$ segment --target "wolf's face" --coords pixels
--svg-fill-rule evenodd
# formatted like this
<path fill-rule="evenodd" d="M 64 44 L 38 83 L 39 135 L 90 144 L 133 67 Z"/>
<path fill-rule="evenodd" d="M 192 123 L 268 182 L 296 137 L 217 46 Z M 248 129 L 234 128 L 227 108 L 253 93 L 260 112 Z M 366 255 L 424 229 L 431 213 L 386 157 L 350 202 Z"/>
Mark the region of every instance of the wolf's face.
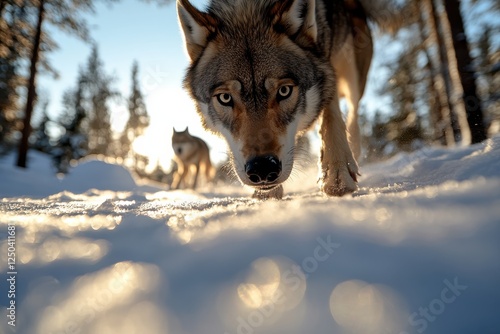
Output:
<path fill-rule="evenodd" d="M 176 156 L 180 158 L 183 161 L 187 160 L 187 158 L 191 156 L 196 149 L 195 141 L 194 141 L 192 136 L 189 134 L 189 130 L 187 128 L 183 131 L 177 131 L 173 128 L 172 143 L 172 147 Z"/>
<path fill-rule="evenodd" d="M 327 99 L 323 93 L 333 85 L 327 78 L 331 77 L 330 68 L 314 56 L 316 38 L 314 12 L 314 1 L 295 0 L 285 1 L 258 0 L 246 1 L 221 0 L 213 2 L 207 13 L 198 11 L 186 0 L 178 1 L 179 19 L 184 32 L 187 50 L 192 62 L 185 79 L 185 85 L 197 103 L 197 108 L 207 128 L 225 137 L 229 145 L 236 173 L 242 182 L 258 189 L 269 190 L 284 182 L 290 175 L 293 164 L 296 137 L 309 128 L 317 118 Z"/>

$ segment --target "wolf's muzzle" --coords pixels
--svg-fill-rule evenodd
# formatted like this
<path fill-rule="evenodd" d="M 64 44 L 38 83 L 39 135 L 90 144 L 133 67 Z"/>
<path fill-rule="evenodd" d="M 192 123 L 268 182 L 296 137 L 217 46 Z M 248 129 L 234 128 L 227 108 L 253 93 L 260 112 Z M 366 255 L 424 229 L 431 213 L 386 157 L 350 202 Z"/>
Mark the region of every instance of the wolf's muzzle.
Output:
<path fill-rule="evenodd" d="M 271 155 L 264 156 L 259 156 L 254 158 L 246 163 L 245 167 L 245 171 L 248 178 L 252 184 L 257 185 L 262 185 L 271 184 L 275 182 L 279 177 L 281 175 L 282 167 L 281 161 L 275 156 Z"/>

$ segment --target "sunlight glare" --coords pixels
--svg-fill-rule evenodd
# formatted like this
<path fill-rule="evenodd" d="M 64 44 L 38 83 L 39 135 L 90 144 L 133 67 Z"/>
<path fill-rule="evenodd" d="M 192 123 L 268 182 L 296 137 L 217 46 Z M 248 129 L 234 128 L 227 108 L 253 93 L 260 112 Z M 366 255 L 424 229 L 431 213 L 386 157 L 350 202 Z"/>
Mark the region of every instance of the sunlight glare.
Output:
<path fill-rule="evenodd" d="M 280 284 L 281 276 L 279 266 L 272 259 L 266 258 L 261 258 L 254 261 L 251 265 L 251 271 L 247 278 L 247 283 L 240 284 L 237 289 L 238 295 L 244 304 L 251 308 L 258 308 L 264 305 L 271 303 Z"/>
<path fill-rule="evenodd" d="M 263 294 L 258 286 L 254 284 L 243 283 L 238 286 L 237 289 L 238 296 L 245 305 L 251 308 L 257 308 L 261 307 L 264 302 Z"/>
<path fill-rule="evenodd" d="M 225 324 L 226 328 L 233 328 L 246 332 L 253 328 L 280 326 L 289 326 L 302 318 L 306 302 L 304 300 L 307 284 L 304 274 L 298 265 L 287 257 L 265 257 L 256 259 L 251 263 L 244 279 L 223 289 L 220 293 L 217 302 L 217 309 L 220 317 Z M 293 316 L 293 321 L 283 316 Z M 285 328 L 283 332 L 289 332 Z"/>
<path fill-rule="evenodd" d="M 39 263 L 48 263 L 56 261 L 54 260 L 72 259 L 85 261 L 93 263 L 101 259 L 105 255 L 107 254 L 109 248 L 107 240 L 99 240 L 93 241 L 90 239 L 73 237 L 72 239 L 65 239 L 54 236 L 46 240 L 39 246 L 35 244 L 29 245 L 25 245 L 25 249 L 37 255 L 32 257 L 32 261 Z"/>
<path fill-rule="evenodd" d="M 237 289 L 237 294 L 244 305 L 250 308 L 260 308 L 271 305 L 271 304 L 281 312 L 293 309 L 301 302 L 305 294 L 307 285 L 300 267 L 288 258 L 280 257 L 274 258 L 260 258 L 256 260 L 251 264 L 249 273 L 244 283 L 240 284 Z"/>
<path fill-rule="evenodd" d="M 137 301 L 157 289 L 160 279 L 160 275 L 158 267 L 154 265 L 129 262 L 121 262 L 96 272 L 78 277 L 68 289 L 54 296 L 40 318 L 37 328 L 37 333 L 41 334 L 66 332 L 69 328 L 78 328 L 80 333 L 95 333 L 92 329 L 95 324 L 104 328 L 110 328 L 107 324 L 112 323 L 113 318 L 108 316 L 114 312 L 125 322 L 133 320 L 127 316 L 127 311 L 137 305 Z M 148 333 L 158 333 L 158 331 L 149 331 L 148 324 L 135 318 L 135 328 L 140 325 L 143 332 Z M 161 320 L 162 314 L 148 304 L 148 307 L 154 312 L 151 316 L 154 324 Z M 111 330 L 98 333 L 112 333 Z M 121 333 L 133 333 L 128 330 Z"/>
<path fill-rule="evenodd" d="M 182 244 L 186 244 L 190 242 L 194 235 L 195 230 L 203 228 L 205 225 L 204 221 L 194 216 L 172 216 L 167 220 L 166 225 L 171 228 L 177 238 Z"/>
<path fill-rule="evenodd" d="M 349 332 L 356 333 L 372 333 L 377 334 L 398 332 L 404 325 L 404 321 L 407 317 L 401 302 L 396 293 L 387 287 L 379 285 L 372 285 L 360 280 L 352 280 L 342 282 L 335 287 L 330 296 L 330 311 L 335 321 L 341 326 Z"/>
<path fill-rule="evenodd" d="M 89 263 L 93 263 L 99 260 L 107 254 L 109 249 L 108 241 L 102 240 L 94 240 L 75 236 L 79 231 L 98 230 L 104 229 L 112 230 L 122 221 L 122 216 L 101 215 L 91 216 L 84 215 L 70 216 L 63 216 L 59 217 L 45 214 L 37 214 L 37 217 L 29 216 L 0 215 L 0 219 L 6 218 L 8 222 L 15 223 L 18 227 L 17 240 L 19 244 L 19 259 L 22 264 L 35 263 L 40 264 L 69 259 L 77 260 Z M 5 252 L 0 253 L 0 269 L 6 268 L 7 264 L 6 257 L 7 242 L 5 240 L 0 243 L 0 249 L 5 250 Z M 51 236 L 51 232 L 55 230 L 60 231 L 60 236 Z"/>

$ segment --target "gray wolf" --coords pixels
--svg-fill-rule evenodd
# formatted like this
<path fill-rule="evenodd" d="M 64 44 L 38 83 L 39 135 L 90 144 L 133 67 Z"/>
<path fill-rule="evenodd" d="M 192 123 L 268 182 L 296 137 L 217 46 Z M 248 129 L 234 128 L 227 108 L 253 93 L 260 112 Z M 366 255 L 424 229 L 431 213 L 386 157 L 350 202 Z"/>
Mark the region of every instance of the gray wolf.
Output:
<path fill-rule="evenodd" d="M 177 0 L 178 16 L 190 62 L 183 84 L 194 100 L 205 127 L 209 130 L 224 137 L 228 143 L 234 169 L 242 183 L 254 187 L 257 197 L 282 197 L 282 184 L 290 175 L 293 166 L 296 141 L 319 119 L 321 140 L 320 167 L 320 188 L 327 195 L 340 196 L 357 190 L 358 167 L 355 157 L 360 155 L 360 144 L 357 111 L 364 90 L 373 50 L 372 37 L 368 23 L 369 18 L 376 19 L 384 5 L 382 0 L 212 0 L 205 12 L 197 9 L 187 0 Z M 339 100 L 346 97 L 348 107 L 347 128 L 342 117 Z"/>
<path fill-rule="evenodd" d="M 172 147 L 175 153 L 174 160 L 177 165 L 177 170 L 174 174 L 173 181 L 171 187 L 173 189 L 178 189 L 182 186 L 186 188 L 190 188 L 195 189 L 198 185 L 198 181 L 200 173 L 204 176 L 207 183 L 213 179 L 214 169 L 211 163 L 209 152 L 209 149 L 205 141 L 197 137 L 190 135 L 188 127 L 183 131 L 177 131 L 173 128 L 172 143 Z"/>

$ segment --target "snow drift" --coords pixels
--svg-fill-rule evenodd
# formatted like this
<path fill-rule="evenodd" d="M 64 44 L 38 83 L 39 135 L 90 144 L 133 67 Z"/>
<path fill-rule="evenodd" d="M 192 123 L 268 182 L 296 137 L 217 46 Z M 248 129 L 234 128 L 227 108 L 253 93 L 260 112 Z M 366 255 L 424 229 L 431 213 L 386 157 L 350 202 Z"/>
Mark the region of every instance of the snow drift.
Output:
<path fill-rule="evenodd" d="M 500 140 L 499 136 L 474 147 L 448 149 L 427 148 L 411 154 L 402 154 L 386 162 L 362 167 L 360 190 L 352 196 L 341 198 L 326 198 L 317 191 L 315 171 L 307 172 L 285 186 L 287 196 L 281 201 L 260 202 L 249 198 L 248 191 L 240 187 L 221 185 L 196 192 L 139 187 L 123 168 L 98 161 L 89 161 L 75 168 L 67 179 L 59 180 L 52 176 L 42 157 L 35 155 L 32 170 L 18 171 L 6 160 L 0 163 L 0 217 L 2 248 L 0 265 L 2 272 L 7 273 L 7 225 L 16 226 L 16 308 L 17 314 L 16 333 L 36 334 L 65 333 L 148 333 L 246 333 L 497 333 L 499 328 L 500 292 Z M 3 284 L 0 304 L 6 308 L 10 302 Z M 13 327 L 2 321 L 0 331 L 8 333 Z"/>

